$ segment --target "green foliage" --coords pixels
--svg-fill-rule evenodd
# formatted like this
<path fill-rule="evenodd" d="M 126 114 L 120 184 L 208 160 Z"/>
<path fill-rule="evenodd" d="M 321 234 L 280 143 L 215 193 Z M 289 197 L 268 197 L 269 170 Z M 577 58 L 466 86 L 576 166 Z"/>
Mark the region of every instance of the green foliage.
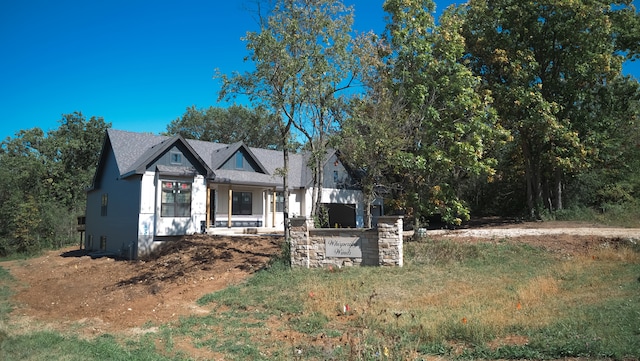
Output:
<path fill-rule="evenodd" d="M 637 200 L 631 202 L 625 203 L 602 204 L 598 209 L 591 207 L 581 206 L 577 206 L 557 211 L 550 215 L 551 219 L 563 221 L 581 221 L 620 227 L 640 228 L 640 205 Z"/>
<path fill-rule="evenodd" d="M 629 44 L 638 41 L 638 33 L 630 35 L 640 20 L 640 16 L 631 9 L 628 2 L 617 2 L 615 7 L 606 1 L 579 2 L 502 0 L 493 2 L 471 1 L 464 8 L 464 35 L 466 42 L 466 60 L 476 75 L 482 76 L 484 87 L 492 92 L 496 100 L 493 105 L 500 117 L 500 124 L 511 131 L 519 151 L 518 159 L 504 158 L 500 160 L 514 165 L 511 174 L 518 173 L 523 179 L 521 188 L 527 196 L 526 205 L 529 216 L 539 218 L 541 208 L 550 211 L 564 208 L 570 199 L 562 191 L 581 193 L 580 189 L 572 189 L 573 176 L 590 169 L 610 168 L 612 164 L 599 164 L 601 159 L 634 161 L 632 156 L 636 151 L 624 145 L 626 136 L 618 131 L 634 134 L 638 132 L 637 116 L 638 82 L 621 77 L 621 63 L 625 55 L 635 56 L 638 48 Z"/>
<path fill-rule="evenodd" d="M 314 227 L 317 228 L 328 228 L 330 227 L 329 220 L 329 216 L 328 209 L 325 205 L 321 205 L 318 210 L 317 214 L 314 217 Z"/>
<path fill-rule="evenodd" d="M 446 223 L 459 224 L 470 216 L 467 204 L 460 199 L 459 189 L 470 176 L 493 175 L 495 160 L 487 156 L 487 150 L 505 134 L 497 125 L 495 115 L 490 105 L 492 101 L 491 94 L 481 89 L 481 78 L 473 75 L 461 61 L 464 54 L 464 40 L 460 32 L 462 19 L 455 11 L 448 11 L 443 14 L 437 27 L 431 14 L 435 5 L 431 0 L 413 1 L 388 0 L 383 7 L 389 14 L 386 35 L 388 52 L 381 54 L 386 57 L 387 69 L 378 73 L 388 74 L 386 89 L 372 88 L 375 101 L 390 91 L 390 100 L 386 105 L 401 108 L 398 126 L 404 134 L 393 157 L 386 159 L 399 187 L 394 194 L 399 207 L 412 210 L 416 223 L 423 222 L 428 216 L 439 215 Z M 386 103 L 374 103 L 377 109 Z M 373 154 L 376 149 L 370 149 L 368 153 Z"/>
<path fill-rule="evenodd" d="M 0 257 L 18 253 L 33 254 L 45 248 L 56 247 L 75 242 L 77 235 L 76 228 L 76 217 L 84 212 L 86 197 L 85 190 L 91 183 L 101 149 L 105 130 L 111 126 L 99 118 L 93 117 L 87 121 L 80 112 L 62 116 L 59 128 L 50 131 L 45 135 L 43 131 L 37 128 L 19 131 L 15 138 L 7 138 L 0 145 Z"/>
<path fill-rule="evenodd" d="M 280 120 L 262 108 L 252 109 L 237 105 L 233 105 L 228 108 L 221 108 L 211 107 L 204 109 L 198 109 L 194 106 L 187 108 L 186 112 L 181 117 L 171 121 L 167 128 L 166 135 L 180 134 L 186 138 L 228 144 L 235 143 L 241 141 L 251 147 L 281 150 L 282 146 L 281 135 L 279 125 Z"/>
<path fill-rule="evenodd" d="M 320 191 L 323 185 L 323 166 L 331 134 L 337 130 L 339 120 L 343 115 L 347 103 L 345 91 L 351 86 L 357 66 L 352 54 L 351 26 L 353 22 L 353 10 L 334 0 L 280 0 L 268 5 L 267 14 L 260 13 L 260 32 L 248 32 L 244 39 L 250 55 L 244 59 L 253 63 L 255 69 L 244 74 L 218 75 L 223 82 L 219 97 L 226 98 L 239 95 L 248 96 L 249 100 L 264 107 L 279 117 L 282 122 L 280 126 L 282 140 L 289 141 L 292 136 L 305 140 L 304 146 L 310 153 L 309 165 L 313 172 L 312 179 L 314 190 L 312 194 L 311 214 L 316 215 L 321 203 Z M 285 172 L 287 169 L 287 150 L 285 146 Z M 288 209 L 288 197 L 285 196 L 285 214 Z"/>

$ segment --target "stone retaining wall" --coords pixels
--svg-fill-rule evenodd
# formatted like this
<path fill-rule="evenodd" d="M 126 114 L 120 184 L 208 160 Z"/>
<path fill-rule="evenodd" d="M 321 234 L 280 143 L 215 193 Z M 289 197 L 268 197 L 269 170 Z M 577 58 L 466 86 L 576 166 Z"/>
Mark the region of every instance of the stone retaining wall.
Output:
<path fill-rule="evenodd" d="M 335 266 L 339 267 L 348 266 L 403 266 L 402 216 L 383 216 L 378 218 L 378 224 L 377 229 L 313 229 L 313 220 L 302 217 L 292 218 L 290 231 L 291 239 L 291 263 L 293 267 L 322 267 Z"/>

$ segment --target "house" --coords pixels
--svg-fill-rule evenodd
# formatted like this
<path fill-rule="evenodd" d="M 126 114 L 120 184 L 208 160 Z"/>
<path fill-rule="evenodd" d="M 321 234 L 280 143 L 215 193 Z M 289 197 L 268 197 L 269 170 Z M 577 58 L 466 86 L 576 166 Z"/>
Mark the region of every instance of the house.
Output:
<path fill-rule="evenodd" d="M 174 240 L 181 236 L 204 232 L 213 233 L 221 230 L 242 232 L 249 228 L 272 232 L 284 231 L 283 196 L 283 181 L 279 171 L 283 166 L 282 151 L 247 147 L 244 143 L 223 144 L 186 139 L 179 135 L 170 137 L 108 129 L 94 179 L 87 193 L 85 248 L 91 250 L 114 254 L 131 259 L 148 256 L 162 243 Z M 324 165 L 325 178 L 322 190 L 322 202 L 328 209 L 330 225 L 340 227 L 362 228 L 364 211 L 362 192 L 353 186 L 354 182 L 334 150 L 327 155 Z M 308 166 L 308 155 L 291 153 L 288 176 L 290 216 L 310 216 L 312 199 L 312 173 Z M 381 208 L 377 205 L 377 212 L 381 215 Z"/>

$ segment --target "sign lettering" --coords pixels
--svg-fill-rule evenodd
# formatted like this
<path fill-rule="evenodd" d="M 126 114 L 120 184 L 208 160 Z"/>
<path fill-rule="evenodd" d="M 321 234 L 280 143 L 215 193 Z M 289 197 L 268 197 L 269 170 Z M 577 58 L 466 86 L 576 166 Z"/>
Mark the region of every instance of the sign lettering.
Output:
<path fill-rule="evenodd" d="M 358 258 L 362 258 L 361 240 L 356 237 L 332 237 L 330 238 L 325 238 L 325 242 L 326 256 L 329 257 Z"/>

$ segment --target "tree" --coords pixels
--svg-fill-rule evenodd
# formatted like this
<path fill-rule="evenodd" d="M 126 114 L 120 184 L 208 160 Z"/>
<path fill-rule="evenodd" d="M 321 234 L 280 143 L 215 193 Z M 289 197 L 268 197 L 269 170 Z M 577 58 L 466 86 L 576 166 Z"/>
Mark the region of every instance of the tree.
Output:
<path fill-rule="evenodd" d="M 93 116 L 87 120 L 81 112 L 75 112 L 70 114 L 63 114 L 58 128 L 48 132 L 41 148 L 37 149 L 45 158 L 47 163 L 52 194 L 64 205 L 67 210 L 76 214 L 82 213 L 86 203 L 86 189 L 91 185 L 102 147 L 106 130 L 111 127 L 111 123 L 105 123 L 104 118 Z"/>
<path fill-rule="evenodd" d="M 383 7 L 390 15 L 386 35 L 392 52 L 389 59 L 391 76 L 390 88 L 396 98 L 405 104 L 409 133 L 412 137 L 410 146 L 396 161 L 396 175 L 406 187 L 401 195 L 407 206 L 414 209 L 416 224 L 429 215 L 439 215 L 448 223 L 458 224 L 469 217 L 469 209 L 460 198 L 459 185 L 473 175 L 492 175 L 494 160 L 486 157 L 486 151 L 497 138 L 505 135 L 497 125 L 495 115 L 491 110 L 491 93 L 480 89 L 480 78 L 472 74 L 464 65 L 464 38 L 460 35 L 462 20 L 458 13 L 452 10 L 445 12 L 440 19 L 440 24 L 437 28 L 431 15 L 435 7 L 431 0 L 406 1 L 402 0 L 387 0 Z"/>
<path fill-rule="evenodd" d="M 401 126 L 404 112 L 402 107 L 392 104 L 393 100 L 388 97 L 374 99 L 369 96 L 352 102 L 350 114 L 343 122 L 341 129 L 335 140 L 343 161 L 347 167 L 351 169 L 363 194 L 365 208 L 364 216 L 365 228 L 372 227 L 370 210 L 375 199 L 389 194 L 400 187 L 395 183 L 396 178 L 389 176 L 395 172 L 393 166 L 406 150 L 409 142 L 405 132 Z"/>
<path fill-rule="evenodd" d="M 620 75 L 622 62 L 625 56 L 634 57 L 638 49 L 640 33 L 632 31 L 640 24 L 638 16 L 630 5 L 631 1 L 571 1 L 557 0 L 535 1 L 500 0 L 472 0 L 467 4 L 464 28 L 467 50 L 466 58 L 475 74 L 482 77 L 484 86 L 494 94 L 494 107 L 499 113 L 502 125 L 511 131 L 520 149 L 525 171 L 528 215 L 533 218 L 540 218 L 540 209 L 563 209 L 563 191 L 566 181 L 570 176 L 590 167 L 592 155 L 598 152 L 598 145 L 587 140 L 604 113 L 595 118 L 589 115 L 588 109 L 593 109 L 594 94 L 607 87 Z"/>
<path fill-rule="evenodd" d="M 0 254 L 5 256 L 14 252 L 30 252 L 35 250 L 34 244 L 41 224 L 41 214 L 36 204 L 47 200 L 43 197 L 47 191 L 47 172 L 44 158 L 37 150 L 44 143 L 44 134 L 40 128 L 19 131 L 15 139 L 7 138 L 2 143 L 0 157 Z"/>
<path fill-rule="evenodd" d="M 333 142 L 340 153 L 343 163 L 350 169 L 363 193 L 365 207 L 364 216 L 365 229 L 372 226 L 371 208 L 375 199 L 386 196 L 399 187 L 393 176 L 394 165 L 410 145 L 409 138 L 410 130 L 405 128 L 407 118 L 404 106 L 399 99 L 395 98 L 389 88 L 391 83 L 389 68 L 385 60 L 391 54 L 388 44 L 373 33 L 360 35 L 356 40 L 358 46 L 354 48 L 354 54 L 358 62 L 357 80 L 365 88 L 365 94 L 351 101 L 348 114 L 342 121 L 340 130 L 334 137 Z"/>
<path fill-rule="evenodd" d="M 597 92 L 590 95 L 593 99 L 589 101 L 589 107 L 585 109 L 585 117 L 594 117 L 589 123 L 594 127 L 581 133 L 586 134 L 584 141 L 589 149 L 598 149 L 590 157 L 590 167 L 583 173 L 576 176 L 573 181 L 567 184 L 567 198 L 575 204 L 585 205 L 601 210 L 606 209 L 608 205 L 634 202 L 640 193 L 640 133 L 640 86 L 637 81 L 628 77 L 617 77 L 605 87 L 599 88 Z"/>
<path fill-rule="evenodd" d="M 255 70 L 241 74 L 236 73 L 231 76 L 220 75 L 223 84 L 220 98 L 236 95 L 245 95 L 253 102 L 263 106 L 281 118 L 280 128 L 284 162 L 283 174 L 285 226 L 285 233 L 288 232 L 288 190 L 287 181 L 288 155 L 292 127 L 298 130 L 307 141 L 306 147 L 311 150 L 314 173 L 314 212 L 318 210 L 319 192 L 322 185 L 322 168 L 320 161 L 326 154 L 327 134 L 335 124 L 336 115 L 340 114 L 342 105 L 337 93 L 348 86 L 352 71 L 348 50 L 352 18 L 351 10 L 346 8 L 340 1 L 324 0 L 278 0 L 266 18 L 260 14 L 260 32 L 247 32 L 245 39 L 250 55 L 247 59 L 255 64 Z"/>
<path fill-rule="evenodd" d="M 209 107 L 205 109 L 198 109 L 194 106 L 187 108 L 183 116 L 172 121 L 167 127 L 166 135 L 180 134 L 185 137 L 191 139 L 229 144 L 241 141 L 251 147 L 280 150 L 282 146 L 277 120 L 274 115 L 269 113 L 263 108 L 252 109 L 238 105 L 234 105 L 226 108 Z"/>
<path fill-rule="evenodd" d="M 40 128 L 19 131 L 14 138 L 7 138 L 0 145 L 0 253 L 5 255 L 14 252 L 33 252 L 45 247 L 58 246 L 75 238 L 75 226 L 76 216 L 82 213 L 86 202 L 86 189 L 91 183 L 103 142 L 105 131 L 110 125 L 105 123 L 102 118 L 92 117 L 88 122 L 80 112 L 63 115 L 58 128 L 45 134 Z"/>

